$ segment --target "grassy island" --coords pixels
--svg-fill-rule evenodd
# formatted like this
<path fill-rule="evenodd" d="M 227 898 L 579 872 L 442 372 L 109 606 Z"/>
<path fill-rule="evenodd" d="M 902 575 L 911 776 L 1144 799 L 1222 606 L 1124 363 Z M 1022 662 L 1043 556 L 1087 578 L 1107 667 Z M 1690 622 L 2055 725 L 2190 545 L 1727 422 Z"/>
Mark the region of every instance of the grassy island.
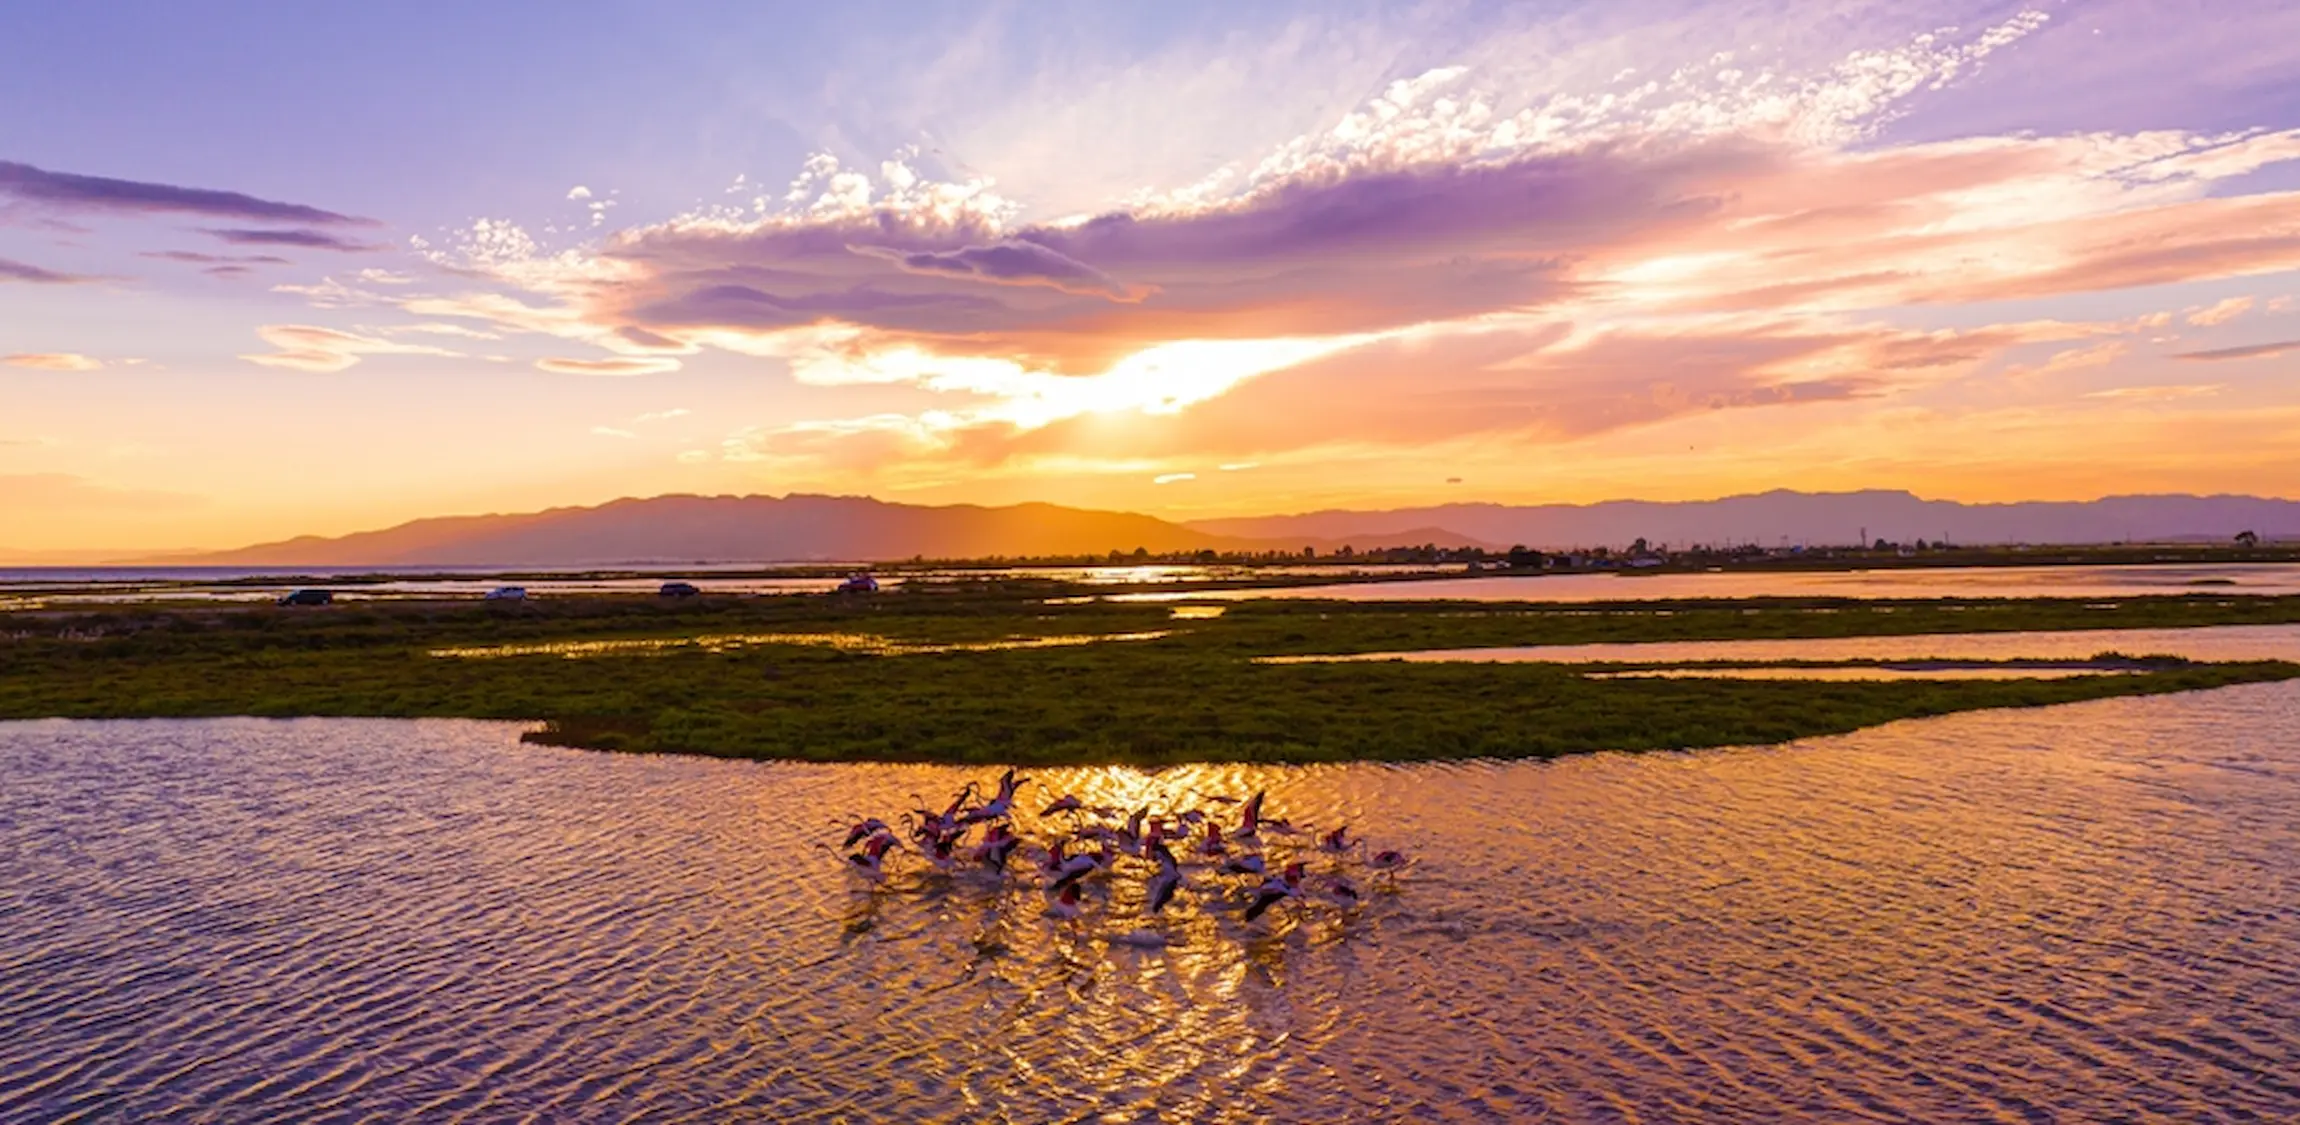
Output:
<path fill-rule="evenodd" d="M 0 613 L 0 719 L 47 717 L 343 716 L 500 718 L 542 721 L 536 740 L 587 748 L 765 758 L 1025 763 L 1400 760 L 1720 746 L 1842 732 L 1909 717 L 2300 678 L 2300 664 L 2125 660 L 2067 679 L 1892 682 L 1588 678 L 1583 667 L 1531 664 L 1257 663 L 1255 657 L 1509 645 L 2300 623 L 2300 599 L 2194 594 L 2100 602 L 2069 599 L 1877 601 L 1824 599 L 1587 603 L 1245 601 L 1227 605 L 1111 602 L 1058 582 L 1006 581 L 919 586 L 875 597 L 565 597 L 524 603 L 350 601 L 322 608 L 208 604 Z"/>

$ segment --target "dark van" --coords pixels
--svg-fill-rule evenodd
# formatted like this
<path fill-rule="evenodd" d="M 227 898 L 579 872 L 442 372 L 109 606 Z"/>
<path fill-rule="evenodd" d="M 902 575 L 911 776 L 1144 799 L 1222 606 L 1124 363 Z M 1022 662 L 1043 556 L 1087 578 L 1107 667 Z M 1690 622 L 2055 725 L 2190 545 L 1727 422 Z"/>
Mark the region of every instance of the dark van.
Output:
<path fill-rule="evenodd" d="M 280 596 L 277 600 L 277 604 L 283 606 L 324 606 L 332 603 L 332 592 L 322 589 L 302 589 Z"/>
<path fill-rule="evenodd" d="M 676 598 L 693 597 L 701 593 L 698 587 L 690 583 L 681 581 L 664 583 L 659 589 L 659 596 Z"/>

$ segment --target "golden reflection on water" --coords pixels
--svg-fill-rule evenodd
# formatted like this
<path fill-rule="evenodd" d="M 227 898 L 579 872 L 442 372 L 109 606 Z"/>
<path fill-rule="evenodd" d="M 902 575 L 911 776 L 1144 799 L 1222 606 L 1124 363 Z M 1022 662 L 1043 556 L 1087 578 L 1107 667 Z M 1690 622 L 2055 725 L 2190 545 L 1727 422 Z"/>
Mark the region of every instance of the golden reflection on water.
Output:
<path fill-rule="evenodd" d="M 553 654 L 570 659 L 627 655 L 654 655 L 687 648 L 716 653 L 763 645 L 817 646 L 870 655 L 893 656 L 962 652 L 982 652 L 1087 645 L 1098 643 L 1154 640 L 1170 635 L 1164 630 L 1109 634 L 1082 634 L 1015 637 L 979 642 L 905 642 L 875 635 L 841 632 L 721 634 L 688 637 L 619 639 L 430 649 L 431 657 L 455 659 L 489 659 Z"/>
<path fill-rule="evenodd" d="M 1161 914 L 1146 910 L 1148 860 L 1121 855 L 1109 877 L 1088 880 L 1080 919 L 1051 919 L 1032 857 L 1016 856 L 1016 873 L 934 873 L 912 858 L 883 884 L 855 888 L 840 921 L 844 941 L 869 963 L 879 943 L 921 943 L 963 968 L 960 979 L 1001 996 L 1001 1032 L 1051 1040 L 1006 1059 L 1032 1082 L 1089 1096 L 1100 1091 L 1135 1100 L 1172 1087 L 1203 1108 L 1189 1119 L 1236 1119 L 1219 1105 L 1241 1084 L 1267 1078 L 1269 1055 L 1298 1036 L 1331 1036 L 1345 1011 L 1294 997 L 1295 962 L 1329 960 L 1404 900 L 1395 881 L 1367 876 L 1361 856 L 1336 858 L 1316 848 L 1316 832 L 1350 821 L 1360 833 L 1379 830 L 1354 821 L 1356 805 L 1320 793 L 1316 771 L 1273 771 L 1234 764 L 1189 764 L 1152 771 L 1121 765 L 1033 770 L 1016 804 L 1016 830 L 1032 842 L 1066 834 L 1082 822 L 1114 823 L 1136 808 L 1171 819 L 1187 809 L 1234 827 L 1246 799 L 1268 788 L 1270 816 L 1294 818 L 1296 832 L 1267 829 L 1261 847 L 1273 869 L 1296 857 L 1308 863 L 1311 885 L 1347 867 L 1366 895 L 1364 905 L 1345 907 L 1319 895 L 1283 904 L 1249 924 L 1240 914 L 1259 878 L 1216 875 L 1212 861 L 1183 844 L 1184 888 Z M 870 788 L 907 790 L 903 805 L 941 806 L 954 779 L 989 780 L 943 767 L 890 767 Z M 1089 811 L 1040 816 L 1039 809 L 1072 795 Z M 891 806 L 847 810 L 891 818 Z"/>
<path fill-rule="evenodd" d="M 1414 864 L 1352 911 L 1322 902 L 1242 921 L 1238 890 L 1192 866 L 1173 906 L 1145 920 L 1140 860 L 1093 887 L 1080 919 L 1050 918 L 1035 874 L 926 876 L 914 856 L 874 888 L 827 850 L 855 816 L 892 814 L 996 776 L 993 768 L 733 762 L 580 752 L 520 744 L 516 724 L 326 720 L 0 723 L 0 1120 L 1317 1121 L 2300 1120 L 2300 683 L 1915 721 L 1776 747 L 1513 762 L 1039 769 L 1017 803 L 1025 836 L 1045 832 L 1038 810 L 1065 793 L 1110 808 L 1206 809 L 1235 824 L 1238 800 L 1267 789 L 1270 813 L 1408 851 Z"/>

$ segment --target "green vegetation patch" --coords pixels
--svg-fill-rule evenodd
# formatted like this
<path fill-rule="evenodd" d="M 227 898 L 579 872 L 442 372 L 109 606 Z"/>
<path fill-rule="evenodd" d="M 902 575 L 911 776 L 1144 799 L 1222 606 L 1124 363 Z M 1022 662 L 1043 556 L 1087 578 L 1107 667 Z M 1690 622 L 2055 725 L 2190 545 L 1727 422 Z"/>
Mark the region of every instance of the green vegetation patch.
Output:
<path fill-rule="evenodd" d="M 2102 604 L 2067 600 L 1877 603 L 1822 600 L 1554 605 L 1467 603 L 1243 602 L 1216 619 L 1177 619 L 1166 604 L 1046 601 L 1078 591 L 988 584 L 915 595 L 717 599 L 562 598 L 513 607 L 458 603 L 344 605 L 310 610 L 257 607 L 148 608 L 0 616 L 0 718 L 271 715 L 543 719 L 542 741 L 604 749 L 823 760 L 914 760 L 989 763 L 1402 760 L 1469 757 L 1544 757 L 1582 751 L 1663 749 L 1771 742 L 1977 708 L 2038 705 L 2300 677 L 2300 664 L 2151 662 L 2131 673 L 2050 680 L 1874 682 L 1584 678 L 1574 667 L 1530 664 L 1254 664 L 1255 655 L 1503 645 L 2300 622 L 2300 598 L 2161 597 Z"/>

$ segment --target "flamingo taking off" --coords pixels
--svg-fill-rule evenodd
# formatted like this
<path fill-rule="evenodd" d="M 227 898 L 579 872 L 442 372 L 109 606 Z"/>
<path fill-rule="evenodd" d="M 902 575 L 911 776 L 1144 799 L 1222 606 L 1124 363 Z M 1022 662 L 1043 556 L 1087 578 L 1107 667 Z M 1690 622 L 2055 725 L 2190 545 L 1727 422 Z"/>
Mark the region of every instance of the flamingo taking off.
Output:
<path fill-rule="evenodd" d="M 1295 897 L 1300 893 L 1304 872 L 1304 864 L 1297 861 L 1287 865 L 1280 874 L 1266 881 L 1256 893 L 1256 897 L 1246 910 L 1244 916 L 1246 920 L 1253 921 L 1275 904 L 1286 899 Z"/>
<path fill-rule="evenodd" d="M 886 854 L 896 841 L 890 834 L 880 834 L 869 838 L 860 851 L 846 857 L 850 870 L 872 882 L 881 881 L 884 877 L 883 861 Z"/>
<path fill-rule="evenodd" d="M 1206 824 L 1206 834 L 1198 849 L 1201 855 L 1211 857 L 1220 857 L 1228 854 L 1228 847 L 1224 842 L 1219 824 L 1210 820 Z"/>
<path fill-rule="evenodd" d="M 859 842 L 872 835 L 892 832 L 884 821 L 874 817 L 856 822 L 851 828 L 841 848 L 853 848 Z"/>
<path fill-rule="evenodd" d="M 1234 839 L 1245 840 L 1256 839 L 1260 831 L 1265 792 L 1258 791 L 1246 803 L 1242 812 L 1240 825 L 1232 834 Z"/>
<path fill-rule="evenodd" d="M 960 816 L 955 823 L 961 826 L 987 821 L 1004 819 L 1010 815 L 1018 789 L 1030 780 L 1025 777 L 1018 777 L 1011 767 L 1002 776 L 997 793 L 992 799 Z"/>
<path fill-rule="evenodd" d="M 1180 887 L 1182 879 L 1177 861 L 1169 849 L 1160 843 L 1153 846 L 1159 870 L 1150 878 L 1147 890 L 1147 907 L 1152 914 L 1160 913 Z"/>

